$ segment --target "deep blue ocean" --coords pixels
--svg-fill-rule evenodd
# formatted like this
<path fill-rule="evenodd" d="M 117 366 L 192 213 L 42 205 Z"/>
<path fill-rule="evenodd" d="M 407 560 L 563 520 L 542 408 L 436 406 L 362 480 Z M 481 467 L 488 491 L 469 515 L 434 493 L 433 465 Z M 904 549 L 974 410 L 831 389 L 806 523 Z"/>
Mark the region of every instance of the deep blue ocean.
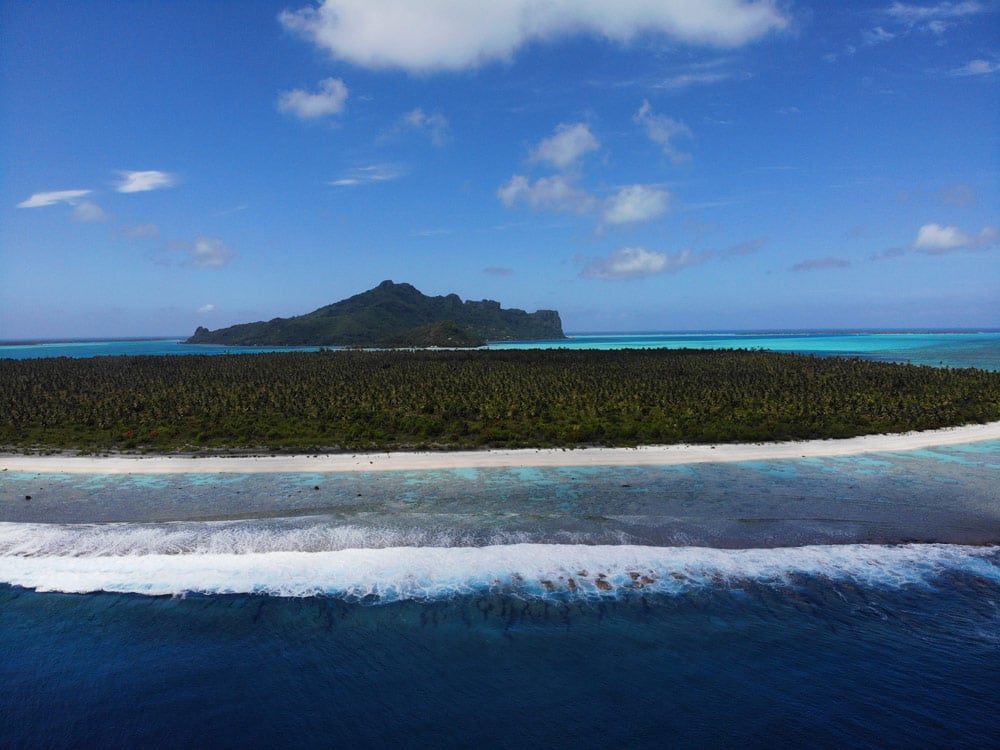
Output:
<path fill-rule="evenodd" d="M 0 468 L 0 748 L 547 747 L 618 748 L 705 747 L 996 748 L 1000 731 L 1000 440 L 965 445 L 859 456 L 653 467 L 479 469 L 358 473 L 110 475 L 35 474 Z M 1000 336 L 992 334 L 992 348 L 964 338 L 908 347 L 949 366 L 969 366 L 972 355 L 997 370 Z"/>

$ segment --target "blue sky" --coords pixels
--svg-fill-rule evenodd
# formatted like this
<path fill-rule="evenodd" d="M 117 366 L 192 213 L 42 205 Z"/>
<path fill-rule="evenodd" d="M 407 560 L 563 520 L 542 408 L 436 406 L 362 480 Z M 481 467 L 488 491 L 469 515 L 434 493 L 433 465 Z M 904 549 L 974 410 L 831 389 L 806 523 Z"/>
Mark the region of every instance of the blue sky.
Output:
<path fill-rule="evenodd" d="M 559 309 L 567 331 L 1000 326 L 1000 5 L 994 1 L 911 2 L 684 0 L 418 0 L 50 2 L 0 2 L 0 339 L 179 335 L 240 322 L 301 314 L 393 279 L 425 292 L 499 301 L 506 307 Z"/>

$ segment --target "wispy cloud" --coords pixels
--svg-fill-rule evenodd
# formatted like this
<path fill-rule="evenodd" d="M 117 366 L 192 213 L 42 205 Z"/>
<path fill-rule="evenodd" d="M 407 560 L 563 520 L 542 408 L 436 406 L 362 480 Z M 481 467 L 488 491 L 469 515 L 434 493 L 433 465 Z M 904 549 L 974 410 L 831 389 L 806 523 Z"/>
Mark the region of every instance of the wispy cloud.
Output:
<path fill-rule="evenodd" d="M 874 46 L 892 41 L 899 35 L 886 30 L 881 26 L 877 26 L 862 32 L 862 37 L 866 46 Z"/>
<path fill-rule="evenodd" d="M 939 2 L 928 5 L 917 5 L 901 2 L 895 2 L 888 8 L 883 11 L 885 15 L 908 26 L 927 24 L 936 21 L 964 18 L 984 12 L 987 8 L 982 2 L 963 1 L 961 2 Z"/>
<path fill-rule="evenodd" d="M 213 312 L 216 308 L 216 305 L 212 303 L 208 303 L 197 309 L 197 314 L 202 315 L 206 315 Z"/>
<path fill-rule="evenodd" d="M 978 249 L 994 246 L 1000 239 L 1000 230 L 991 226 L 986 226 L 978 234 L 969 234 L 954 226 L 944 226 L 934 223 L 930 223 L 921 226 L 912 247 L 917 250 L 928 254 L 937 255 L 968 249 Z"/>
<path fill-rule="evenodd" d="M 888 42 L 905 37 L 914 32 L 942 36 L 958 24 L 991 9 L 983 3 L 963 1 L 961 2 L 939 2 L 923 5 L 900 2 L 895 2 L 887 8 L 877 12 L 891 28 L 887 29 L 880 25 L 866 31 L 862 35 L 865 46 L 871 46 Z"/>
<path fill-rule="evenodd" d="M 977 201 L 977 196 L 975 190 L 967 184 L 956 184 L 943 189 L 940 194 L 940 199 L 945 205 L 961 207 L 965 207 L 975 205 Z"/>
<path fill-rule="evenodd" d="M 131 225 L 123 228 L 122 233 L 127 237 L 131 239 L 150 239 L 157 238 L 160 233 L 158 225 L 151 223 L 145 223 L 143 224 Z"/>
<path fill-rule="evenodd" d="M 728 80 L 733 77 L 731 73 L 720 71 L 703 71 L 699 72 L 691 72 L 675 74 L 664 79 L 653 87 L 673 91 L 682 90 L 697 85 L 705 85 Z"/>
<path fill-rule="evenodd" d="M 850 266 L 850 262 L 843 259 L 832 257 L 823 257 L 825 258 L 810 259 L 799 262 L 791 267 L 791 271 L 811 271 L 841 269 L 846 268 Z"/>
<path fill-rule="evenodd" d="M 1000 71 L 1000 62 L 981 59 L 975 59 L 961 67 L 950 71 L 949 75 L 957 77 L 991 75 Z"/>
<path fill-rule="evenodd" d="M 340 79 L 332 78 L 327 78 L 319 82 L 319 91 L 311 92 L 301 89 L 280 92 L 277 104 L 279 111 L 292 114 L 302 119 L 315 119 L 334 114 L 338 114 L 343 110 L 349 94 L 347 86 Z"/>
<path fill-rule="evenodd" d="M 90 201 L 82 201 L 75 205 L 72 214 L 74 220 L 86 223 L 97 223 L 106 221 L 112 218 L 98 205 Z"/>
<path fill-rule="evenodd" d="M 869 256 L 869 260 L 874 261 L 878 261 L 891 259 L 903 256 L 908 252 L 905 248 L 897 247 L 893 247 Z"/>
<path fill-rule="evenodd" d="M 733 258 L 746 256 L 756 254 L 765 244 L 765 240 L 761 239 L 756 239 L 739 243 L 729 247 L 719 252 L 718 255 L 723 258 Z"/>
<path fill-rule="evenodd" d="M 351 169 L 341 177 L 328 183 L 330 186 L 349 187 L 395 180 L 405 175 L 406 171 L 400 165 L 392 164 L 375 164 Z"/>
<path fill-rule="evenodd" d="M 351 0 L 324 0 L 320 5 L 285 11 L 280 16 L 281 23 L 340 60 L 373 69 L 397 68 L 415 72 L 470 69 L 492 61 L 509 60 L 527 44 L 586 34 L 626 44 L 638 36 L 657 35 L 674 42 L 728 48 L 739 47 L 767 34 L 785 29 L 790 22 L 775 0 L 715 0 L 711 3 L 641 2 L 602 3 L 556 0 L 540 3 L 535 0 L 506 0 L 502 2 L 470 3 L 466 0 L 438 0 L 432 3 L 389 2 L 358 2 Z"/>
<path fill-rule="evenodd" d="M 734 70 L 731 58 L 727 57 L 716 58 L 700 61 L 677 67 L 657 82 L 652 84 L 650 88 L 672 91 L 679 91 L 695 86 L 708 85 L 737 78 L 749 78 L 749 74 L 739 74 Z"/>
<path fill-rule="evenodd" d="M 446 142 L 449 131 L 449 123 L 446 117 L 440 113 L 426 114 L 422 108 L 417 108 L 403 115 L 402 122 L 402 127 L 406 129 L 424 134 L 436 145 L 441 145 Z"/>
<path fill-rule="evenodd" d="M 661 146 L 664 152 L 673 163 L 678 164 L 688 161 L 692 158 L 690 154 L 680 151 L 675 144 L 675 140 L 681 138 L 690 138 L 692 134 L 690 128 L 683 123 L 666 116 L 654 114 L 649 101 L 645 101 L 633 117 L 634 122 L 641 125 L 645 128 L 647 136 L 653 141 Z"/>
<path fill-rule="evenodd" d="M 826 54 L 823 59 L 831 64 L 843 57 L 851 57 L 863 49 L 904 39 L 915 33 L 929 34 L 940 37 L 960 23 L 969 21 L 972 17 L 992 10 L 989 5 L 981 2 L 938 2 L 920 5 L 902 2 L 894 2 L 887 7 L 875 10 L 868 14 L 881 22 L 860 32 L 860 44 L 846 44 L 840 52 Z M 967 74 L 975 74 L 982 71 L 974 71 Z M 955 75 L 963 74 L 956 71 Z"/>
<path fill-rule="evenodd" d="M 172 187 L 176 184 L 176 177 L 169 173 L 156 170 L 147 170 L 145 171 L 119 171 L 120 180 L 115 187 L 116 191 L 122 193 L 130 193 L 143 192 Z"/>
<path fill-rule="evenodd" d="M 53 191 L 36 193 L 32 195 L 27 199 L 17 204 L 17 208 L 35 208 L 61 204 L 76 205 L 80 199 L 94 192 L 88 189 L 80 189 L 74 190 Z"/>

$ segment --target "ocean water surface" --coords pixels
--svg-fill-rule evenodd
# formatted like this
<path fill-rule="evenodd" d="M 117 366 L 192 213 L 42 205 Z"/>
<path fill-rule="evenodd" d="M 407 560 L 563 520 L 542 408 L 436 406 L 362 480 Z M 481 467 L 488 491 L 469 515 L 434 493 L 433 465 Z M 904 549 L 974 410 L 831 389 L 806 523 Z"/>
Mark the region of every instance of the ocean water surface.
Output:
<path fill-rule="evenodd" d="M 961 446 L 863 456 L 681 466 L 271 474 L 75 475 L 0 471 L 0 743 L 5 747 L 522 747 L 526 744 L 579 747 L 987 747 L 1000 733 L 1000 440 Z"/>
<path fill-rule="evenodd" d="M 1000 723 L 1000 440 L 957 446 L 846 457 L 648 467 L 478 469 L 357 473 L 112 475 L 34 474 L 0 467 L 0 748 L 548 747 L 601 748 L 723 747 L 976 748 L 996 747 Z M 971 333 L 580 334 L 565 342 L 532 342 L 529 346 L 757 348 L 865 357 L 940 366 L 1000 369 L 1000 331 Z M 223 353 L 232 348 L 191 347 L 174 340 L 0 345 L 0 357 Z"/>
<path fill-rule="evenodd" d="M 924 331 L 889 332 L 823 331 L 717 332 L 689 333 L 573 333 L 564 341 L 498 342 L 488 346 L 492 349 L 541 348 L 608 349 L 633 348 L 722 348 L 761 349 L 828 356 L 839 355 L 934 366 L 967 367 L 994 370 L 1000 369 L 1000 330 L 958 332 Z M 229 347 L 209 345 L 188 345 L 177 339 L 81 341 L 0 342 L 0 358 L 81 357 L 129 355 L 155 355 L 212 354 L 276 351 L 266 347 Z M 317 347 L 301 347 L 297 349 L 309 351 Z"/>

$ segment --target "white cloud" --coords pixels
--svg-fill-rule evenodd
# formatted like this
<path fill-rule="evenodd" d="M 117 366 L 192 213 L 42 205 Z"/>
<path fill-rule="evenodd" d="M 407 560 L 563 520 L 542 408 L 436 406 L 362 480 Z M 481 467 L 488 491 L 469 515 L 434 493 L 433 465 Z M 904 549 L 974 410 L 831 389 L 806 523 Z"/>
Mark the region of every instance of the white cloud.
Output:
<path fill-rule="evenodd" d="M 600 0 L 492 0 L 486 3 L 455 0 L 325 0 L 319 5 L 281 13 L 280 21 L 338 59 L 367 68 L 399 68 L 416 72 L 469 69 L 490 61 L 509 60 L 525 44 L 585 33 L 625 43 L 641 34 L 657 34 L 675 42 L 722 47 L 738 47 L 790 24 L 774 0 L 715 0 L 695 3 L 684 0 L 617 0 L 614 4 Z"/>
<path fill-rule="evenodd" d="M 731 79 L 740 76 L 746 78 L 748 74 L 739 74 L 731 68 L 734 60 L 730 57 L 724 56 L 686 64 L 678 67 L 671 73 L 657 83 L 652 84 L 652 88 L 673 91 L 685 89 L 692 86 L 709 84 Z"/>
<path fill-rule="evenodd" d="M 224 267 L 235 258 L 235 253 L 223 240 L 216 238 L 199 237 L 192 243 L 185 248 L 189 255 L 186 265 L 197 268 L 217 268 Z"/>
<path fill-rule="evenodd" d="M 940 2 L 929 5 L 916 5 L 900 2 L 895 2 L 884 12 L 889 16 L 903 23 L 911 25 L 951 18 L 960 18 L 981 13 L 986 9 L 982 3 L 967 1 L 961 2 Z"/>
<path fill-rule="evenodd" d="M 681 73 L 670 76 L 654 86 L 654 88 L 660 88 L 670 90 L 680 90 L 695 85 L 707 84 L 719 82 L 732 78 L 732 74 L 727 72 L 720 72 L 699 72 Z"/>
<path fill-rule="evenodd" d="M 342 177 L 327 183 L 333 186 L 340 187 L 350 187 L 379 182 L 385 182 L 397 179 L 404 175 L 405 171 L 397 165 L 391 164 L 376 164 L 352 169 Z"/>
<path fill-rule="evenodd" d="M 574 185 L 571 180 L 562 175 L 540 178 L 533 182 L 523 175 L 514 175 L 508 182 L 499 188 L 497 195 L 507 208 L 523 202 L 532 208 L 580 213 L 587 213 L 595 208 L 597 201 L 590 193 Z"/>
<path fill-rule="evenodd" d="M 571 169 L 584 154 L 597 150 L 600 145 L 585 123 L 558 125 L 554 134 L 540 143 L 529 156 L 532 161 L 544 161 L 567 172 L 531 180 L 528 176 L 516 174 L 497 190 L 497 197 L 509 208 L 521 203 L 537 210 L 552 210 L 582 214 L 593 213 L 600 214 L 604 223 L 612 225 L 640 222 L 656 218 L 667 212 L 671 196 L 667 190 L 641 184 L 630 185 L 619 189 L 617 193 L 601 202 L 594 194 L 576 184 L 581 176 Z"/>
<path fill-rule="evenodd" d="M 17 208 L 33 208 L 42 207 L 64 203 L 75 206 L 79 199 L 91 194 L 94 191 L 87 189 L 83 190 L 75 190 L 55 191 L 36 193 L 32 195 L 27 199 L 17 204 Z"/>
<path fill-rule="evenodd" d="M 913 244 L 913 248 L 929 254 L 943 254 L 959 250 L 981 248 L 993 245 L 1000 239 L 1000 230 L 990 226 L 984 227 L 977 235 L 969 234 L 953 226 L 944 226 L 934 223 L 929 223 L 920 227 L 917 237 Z"/>
<path fill-rule="evenodd" d="M 577 123 L 572 125 L 562 124 L 557 127 L 555 134 L 541 142 L 532 153 L 531 157 L 532 161 L 546 161 L 561 169 L 566 169 L 571 166 L 584 154 L 597 150 L 600 144 L 587 125 L 583 123 Z"/>
<path fill-rule="evenodd" d="M 300 89 L 285 91 L 280 93 L 277 106 L 281 112 L 287 112 L 303 119 L 313 119 L 341 112 L 349 95 L 348 89 L 341 79 L 327 78 L 320 82 L 319 92 L 313 93 Z"/>
<path fill-rule="evenodd" d="M 89 201 L 82 201 L 74 207 L 72 214 L 73 218 L 77 221 L 90 223 L 107 221 L 110 217 L 104 211 L 101 207 L 94 203 Z"/>
<path fill-rule="evenodd" d="M 664 153 L 676 164 L 691 160 L 691 155 L 680 151 L 672 142 L 678 137 L 691 137 L 691 131 L 685 124 L 665 116 L 653 114 L 651 106 L 648 101 L 644 101 L 642 105 L 633 118 L 634 122 L 644 126 L 648 137 L 663 148 Z"/>
<path fill-rule="evenodd" d="M 667 212 L 671 196 L 668 191 L 639 184 L 623 187 L 616 195 L 609 199 L 604 210 L 603 221 L 609 224 L 619 224 L 645 221 L 656 218 Z"/>
<path fill-rule="evenodd" d="M 897 34 L 886 31 L 882 26 L 878 26 L 862 33 L 863 41 L 868 46 L 873 46 L 891 41 L 896 38 Z"/>
<path fill-rule="evenodd" d="M 121 180 L 115 188 L 117 192 L 126 193 L 142 192 L 171 187 L 176 183 L 176 179 L 172 174 L 155 170 L 145 171 L 120 171 Z"/>
<path fill-rule="evenodd" d="M 975 15 L 990 11 L 986 4 L 979 2 L 939 2 L 919 5 L 896 1 L 886 8 L 875 12 L 886 20 L 887 27 L 881 24 L 860 32 L 863 46 L 870 47 L 909 37 L 914 33 L 928 33 L 940 37 L 959 24 Z M 847 45 L 842 53 L 825 55 L 824 59 L 829 62 L 835 62 L 840 56 L 851 56 L 859 51 L 856 45 Z M 962 75 L 963 73 L 955 71 L 953 75 Z"/>
<path fill-rule="evenodd" d="M 213 303 L 208 303 L 199 308 L 195 311 L 200 315 L 206 315 L 212 312 L 217 308 Z"/>
<path fill-rule="evenodd" d="M 641 247 L 625 247 L 612 252 L 608 257 L 592 259 L 580 275 L 587 278 L 608 279 L 633 279 L 657 274 L 663 271 L 667 265 L 667 253 L 648 251 Z"/>
<path fill-rule="evenodd" d="M 951 71 L 949 75 L 956 76 L 964 76 L 989 75 L 1000 71 L 1000 62 L 989 61 L 982 59 L 977 59 L 971 61 L 964 66 Z"/>
<path fill-rule="evenodd" d="M 590 259 L 580 275 L 586 278 L 609 280 L 630 280 L 654 275 L 667 271 L 676 271 L 704 263 L 710 259 L 712 254 L 708 252 L 700 252 L 687 248 L 677 253 L 671 254 L 647 250 L 641 247 L 624 247 L 611 253 L 606 257 Z"/>

